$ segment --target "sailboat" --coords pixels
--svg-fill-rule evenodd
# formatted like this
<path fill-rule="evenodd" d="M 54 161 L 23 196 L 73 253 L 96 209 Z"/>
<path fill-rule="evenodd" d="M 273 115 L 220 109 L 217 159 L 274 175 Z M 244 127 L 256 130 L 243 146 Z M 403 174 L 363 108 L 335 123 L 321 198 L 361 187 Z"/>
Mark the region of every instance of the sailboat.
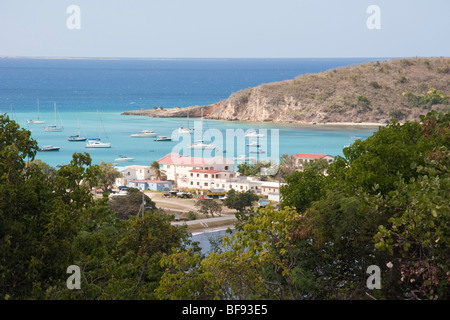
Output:
<path fill-rule="evenodd" d="M 198 140 L 193 143 L 188 145 L 189 150 L 190 149 L 203 150 L 211 150 L 216 148 L 217 147 L 213 144 L 204 143 L 206 142 L 203 140 Z M 203 137 L 203 120 L 204 122 L 203 115 L 203 109 L 201 109 L 202 124 L 201 129 L 201 137 Z"/>
<path fill-rule="evenodd" d="M 100 133 L 100 126 L 99 128 L 100 122 L 100 118 L 98 110 L 97 109 L 98 127 L 98 138 L 88 139 L 88 143 L 86 144 L 86 148 L 109 148 L 111 147 L 111 143 L 108 142 L 108 143 L 101 142 Z"/>
<path fill-rule="evenodd" d="M 30 124 L 44 124 L 45 122 L 45 120 L 40 120 L 39 115 L 40 115 L 39 112 L 39 99 L 37 99 L 37 103 L 38 115 L 37 119 L 31 120 L 27 120 L 27 123 Z"/>
<path fill-rule="evenodd" d="M 51 125 L 46 127 L 44 127 L 44 130 L 48 132 L 60 132 L 64 130 L 64 128 L 61 124 L 61 128 L 57 126 L 56 115 L 57 111 L 56 107 L 56 103 L 54 103 L 55 122 L 55 125 Z M 62 123 L 61 119 L 60 118 L 61 123 Z"/>
<path fill-rule="evenodd" d="M 190 129 L 189 126 L 189 112 L 187 115 L 187 128 L 182 127 L 182 125 L 179 129 L 178 127 L 178 133 L 181 134 L 189 134 L 194 132 L 194 129 Z"/>
<path fill-rule="evenodd" d="M 85 141 L 88 139 L 85 137 L 81 137 L 80 135 L 79 124 L 79 120 L 78 118 L 77 124 L 78 134 L 76 135 L 71 136 L 67 137 L 67 140 L 71 142 L 80 142 Z"/>

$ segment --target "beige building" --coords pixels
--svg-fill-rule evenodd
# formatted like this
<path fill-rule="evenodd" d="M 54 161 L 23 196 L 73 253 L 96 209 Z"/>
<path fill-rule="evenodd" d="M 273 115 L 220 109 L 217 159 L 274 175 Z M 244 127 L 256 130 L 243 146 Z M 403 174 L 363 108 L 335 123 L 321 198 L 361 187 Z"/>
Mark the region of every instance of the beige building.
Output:
<path fill-rule="evenodd" d="M 323 154 L 316 154 L 300 153 L 296 153 L 298 154 L 294 155 L 295 160 L 295 164 L 298 169 L 298 170 L 303 171 L 304 165 L 304 164 L 322 159 L 326 160 L 329 164 L 333 162 L 334 161 L 334 157 L 329 155 Z"/>

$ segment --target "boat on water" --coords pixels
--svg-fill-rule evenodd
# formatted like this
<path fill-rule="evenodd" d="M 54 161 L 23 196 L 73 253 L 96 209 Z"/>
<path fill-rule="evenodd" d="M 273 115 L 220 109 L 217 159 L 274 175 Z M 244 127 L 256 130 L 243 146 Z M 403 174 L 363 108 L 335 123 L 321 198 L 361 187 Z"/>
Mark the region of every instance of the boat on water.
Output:
<path fill-rule="evenodd" d="M 49 132 L 60 132 L 64 131 L 64 126 L 63 128 L 61 117 L 60 119 L 61 125 L 59 128 L 57 125 L 56 114 L 57 116 L 57 110 L 56 103 L 54 103 L 55 122 L 55 124 L 54 125 L 50 125 L 46 127 L 44 127 L 44 131 Z"/>
<path fill-rule="evenodd" d="M 88 141 L 86 145 L 86 148 L 109 148 L 111 147 L 111 143 L 107 142 L 102 142 L 100 138 L 94 138 L 92 139 L 88 139 Z"/>
<path fill-rule="evenodd" d="M 71 142 L 82 142 L 87 140 L 87 138 L 85 137 L 81 137 L 79 134 L 77 135 L 67 137 L 67 140 Z"/>
<path fill-rule="evenodd" d="M 190 129 L 189 126 L 189 114 L 188 112 L 187 119 L 187 128 L 182 127 L 182 125 L 179 129 L 178 127 L 178 133 L 181 134 L 190 134 L 194 132 L 194 129 Z"/>
<path fill-rule="evenodd" d="M 252 147 L 259 147 L 262 145 L 260 144 L 255 141 L 254 141 L 249 144 L 247 144 L 247 146 Z"/>
<path fill-rule="evenodd" d="M 115 161 L 126 162 L 132 161 L 136 159 L 134 158 L 120 155 L 119 157 L 115 159 Z"/>
<path fill-rule="evenodd" d="M 85 137 L 81 137 L 80 135 L 79 124 L 79 120 L 78 123 L 78 127 L 77 125 L 78 133 L 77 135 L 74 135 L 67 137 L 67 140 L 71 142 L 80 142 L 85 141 L 88 139 Z"/>
<path fill-rule="evenodd" d="M 143 130 L 137 133 L 129 135 L 134 138 L 145 138 L 154 137 L 158 136 L 158 133 L 157 133 L 152 130 Z"/>
<path fill-rule="evenodd" d="M 216 146 L 213 144 L 208 144 L 203 141 L 204 140 L 200 140 L 193 143 L 194 144 L 189 144 L 188 148 L 196 150 L 210 150 L 215 149 Z"/>
<path fill-rule="evenodd" d="M 158 138 L 153 141 L 172 141 L 172 139 L 166 136 L 159 136 Z"/>
<path fill-rule="evenodd" d="M 255 157 L 251 157 L 243 155 L 241 155 L 241 156 L 233 158 L 234 160 L 239 161 L 243 161 L 248 162 L 246 161 L 256 162 L 257 159 Z"/>
<path fill-rule="evenodd" d="M 101 121 L 98 110 L 97 111 L 98 132 L 98 138 L 96 138 L 88 139 L 88 141 L 85 147 L 88 148 L 111 148 L 111 143 L 109 142 L 102 142 L 100 136 L 100 123 Z M 107 139 L 108 137 L 104 128 L 103 128 L 105 132 Z"/>
<path fill-rule="evenodd" d="M 245 137 L 250 138 L 254 138 L 265 137 L 265 135 L 261 133 L 257 133 L 256 131 L 252 131 L 250 132 L 245 135 Z"/>
<path fill-rule="evenodd" d="M 55 151 L 59 151 L 60 149 L 60 147 L 56 147 L 51 145 L 46 145 L 39 149 L 39 151 L 44 152 Z"/>
<path fill-rule="evenodd" d="M 39 110 L 39 99 L 37 99 L 37 103 L 38 115 L 37 119 L 31 120 L 27 120 L 27 123 L 30 124 L 43 124 L 47 121 L 44 120 L 41 120 L 39 116 L 40 115 Z"/>
<path fill-rule="evenodd" d="M 266 151 L 261 148 L 256 149 L 258 150 L 252 150 L 248 152 L 251 153 L 258 153 L 258 154 L 262 153 L 266 153 Z"/>
<path fill-rule="evenodd" d="M 200 150 L 211 150 L 216 148 L 217 147 L 213 144 L 204 143 L 206 142 L 203 140 L 198 140 L 193 143 L 189 144 L 188 147 L 189 149 Z M 203 109 L 201 109 L 201 120 L 202 118 L 201 125 L 201 130 L 200 132 L 202 138 L 203 136 L 203 124 L 204 120 L 203 113 Z"/>

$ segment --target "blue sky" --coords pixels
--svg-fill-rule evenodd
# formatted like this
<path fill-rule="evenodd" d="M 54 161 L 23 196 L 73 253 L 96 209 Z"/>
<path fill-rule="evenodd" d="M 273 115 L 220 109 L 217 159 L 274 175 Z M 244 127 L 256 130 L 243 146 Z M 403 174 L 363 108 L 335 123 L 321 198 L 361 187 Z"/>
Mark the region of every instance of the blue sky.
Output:
<path fill-rule="evenodd" d="M 450 56 L 450 0 L 217 0 L 39 0 L 0 0 L 0 55 L 13 56 L 78 57 L 135 57 L 158 58 L 304 58 L 343 57 L 397 57 L 420 56 Z M 369 30 L 365 23 L 370 15 L 366 11 L 370 5 L 380 6 L 381 30 Z M 65 12 L 69 5 L 77 5 L 80 9 L 80 29 L 69 30 L 65 24 L 70 15 Z"/>

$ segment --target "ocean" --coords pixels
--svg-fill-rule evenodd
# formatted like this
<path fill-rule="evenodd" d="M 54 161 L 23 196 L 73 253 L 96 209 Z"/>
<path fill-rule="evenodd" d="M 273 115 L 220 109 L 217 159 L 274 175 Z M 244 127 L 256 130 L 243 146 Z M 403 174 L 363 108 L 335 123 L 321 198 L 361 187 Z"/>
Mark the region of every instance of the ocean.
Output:
<path fill-rule="evenodd" d="M 39 152 L 36 157 L 53 166 L 69 163 L 74 152 L 89 152 L 95 165 L 102 161 L 116 163 L 115 159 L 122 155 L 136 159 L 132 162 L 117 165 L 147 165 L 188 144 L 189 140 L 158 142 L 152 138 L 144 139 L 130 138 L 132 134 L 148 128 L 162 135 L 171 137 L 174 130 L 181 126 L 187 127 L 186 119 L 174 118 L 154 118 L 120 115 L 123 111 L 157 107 L 170 108 L 212 104 L 226 98 L 233 92 L 265 83 L 292 79 L 301 74 L 319 72 L 334 68 L 377 60 L 369 58 L 327 59 L 50 59 L 0 58 L 0 113 L 6 113 L 22 126 L 30 130 L 40 146 L 51 145 L 61 147 L 59 152 Z M 252 155 L 262 160 L 275 158 L 282 154 L 314 153 L 342 155 L 342 148 L 357 139 L 365 139 L 376 131 L 378 127 L 346 126 L 324 126 L 231 122 L 207 120 L 202 124 L 205 131 L 220 132 L 224 136 L 213 140 L 225 152 L 220 154 L 232 159 L 243 155 L 237 148 L 227 149 L 227 130 L 265 130 L 266 153 Z M 69 142 L 65 137 L 77 134 L 78 126 L 81 135 L 90 138 L 100 137 L 113 145 L 110 149 L 85 149 L 85 142 Z M 39 118 L 46 121 L 45 126 L 54 124 L 65 127 L 63 132 L 45 132 L 40 124 L 27 124 L 26 119 L 36 119 L 38 115 L 37 102 L 39 98 Z M 200 120 L 191 118 L 189 126 L 200 125 Z M 57 113 L 53 112 L 55 103 L 57 107 Z"/>

